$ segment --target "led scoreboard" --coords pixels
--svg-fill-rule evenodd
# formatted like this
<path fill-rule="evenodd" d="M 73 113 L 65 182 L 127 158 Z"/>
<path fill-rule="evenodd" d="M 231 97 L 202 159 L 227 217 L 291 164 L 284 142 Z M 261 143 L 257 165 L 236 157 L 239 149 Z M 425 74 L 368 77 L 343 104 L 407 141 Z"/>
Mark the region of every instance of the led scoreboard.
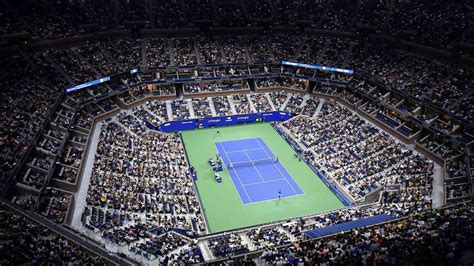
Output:
<path fill-rule="evenodd" d="M 110 81 L 110 77 L 108 76 L 96 80 L 90 81 L 89 82 L 73 86 L 64 90 L 65 93 L 71 93 L 76 91 L 82 89 L 92 86 L 100 84 L 105 82 Z"/>
<path fill-rule="evenodd" d="M 349 69 L 345 69 L 334 67 L 323 66 L 307 64 L 303 63 L 291 62 L 285 61 L 281 61 L 281 64 L 284 65 L 299 67 L 307 68 L 312 69 L 321 70 L 325 71 L 342 73 L 349 74 L 353 74 L 353 70 Z"/>

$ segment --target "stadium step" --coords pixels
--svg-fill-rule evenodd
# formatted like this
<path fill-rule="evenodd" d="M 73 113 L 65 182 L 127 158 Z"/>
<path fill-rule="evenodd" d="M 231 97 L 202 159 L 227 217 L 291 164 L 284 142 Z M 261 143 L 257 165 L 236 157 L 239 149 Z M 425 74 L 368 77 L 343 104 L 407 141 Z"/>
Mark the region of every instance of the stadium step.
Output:
<path fill-rule="evenodd" d="M 300 105 L 299 107 L 303 109 L 306 105 L 307 100 L 309 99 L 310 95 L 305 95 L 301 98 L 303 98 L 303 100 Z"/>
<path fill-rule="evenodd" d="M 190 115 L 190 119 L 191 117 L 192 119 L 195 118 L 195 114 L 191 99 L 186 99 L 186 100 L 188 103 L 188 107 Z"/>
<path fill-rule="evenodd" d="M 201 250 L 203 257 L 205 261 L 214 260 L 215 258 L 211 251 L 210 252 L 209 248 L 207 244 L 207 241 L 200 241 L 198 245 Z"/>
<path fill-rule="evenodd" d="M 353 53 L 353 49 L 357 43 L 353 41 L 351 41 L 350 43 L 349 41 L 349 46 L 347 50 L 344 55 L 343 60 L 343 65 L 346 65 L 350 63 L 350 59 L 351 59 Z"/>
<path fill-rule="evenodd" d="M 226 53 L 224 52 L 223 45 L 219 45 L 218 49 L 222 59 L 223 59 L 223 62 L 227 64 L 228 63 Z"/>
<path fill-rule="evenodd" d="M 197 40 L 193 40 L 193 47 L 196 57 L 197 63 L 200 65 L 204 64 L 203 63 L 202 55 L 201 54 L 198 46 L 198 42 Z"/>
<path fill-rule="evenodd" d="M 252 58 L 250 54 L 249 49 L 247 45 L 245 45 L 245 55 L 247 62 L 251 62 L 252 60 Z"/>
<path fill-rule="evenodd" d="M 265 97 L 266 97 L 272 109 L 272 111 L 277 111 L 269 94 L 267 93 L 265 93 Z"/>
<path fill-rule="evenodd" d="M 173 39 L 169 39 L 168 42 L 168 48 L 170 59 L 170 65 L 175 65 L 175 56 L 174 41 Z"/>
<path fill-rule="evenodd" d="M 237 114 L 233 100 L 231 95 L 228 95 L 227 98 L 229 102 L 230 107 L 233 115 L 236 115 Z"/>
<path fill-rule="evenodd" d="M 322 60 L 328 49 L 332 44 L 330 39 L 327 39 L 324 43 L 322 47 L 317 53 L 316 57 L 316 61 L 318 62 L 322 61 Z"/>
<path fill-rule="evenodd" d="M 324 99 L 320 99 L 320 101 L 318 107 L 317 107 L 315 112 L 312 117 L 314 119 L 316 119 L 317 116 L 324 105 L 324 103 L 327 101 Z"/>
<path fill-rule="evenodd" d="M 242 239 L 244 243 L 246 243 L 250 251 L 255 251 L 257 249 L 255 244 L 253 244 L 249 237 L 246 234 L 246 232 L 243 232 L 238 235 L 242 238 Z"/>
<path fill-rule="evenodd" d="M 208 97 L 207 99 L 209 102 L 209 106 L 213 117 L 214 115 L 214 117 L 217 116 L 215 109 L 214 104 L 211 97 Z"/>
<path fill-rule="evenodd" d="M 292 59 L 296 61 L 298 59 L 301 52 L 305 46 L 306 39 L 302 39 L 304 40 L 300 41 L 297 49 Z"/>
<path fill-rule="evenodd" d="M 167 111 L 168 121 L 172 121 L 173 120 L 173 116 L 172 111 L 171 101 L 167 100 L 169 101 L 166 101 L 166 105 Z"/>
<path fill-rule="evenodd" d="M 256 109 L 252 100 L 250 96 L 250 94 L 246 94 L 247 99 L 249 103 L 250 107 L 252 111 L 252 112 L 257 113 Z"/>
<path fill-rule="evenodd" d="M 286 94 L 288 95 L 287 99 L 285 101 L 281 106 L 279 111 L 284 111 L 288 103 L 292 97 L 292 94 L 290 93 Z"/>
<path fill-rule="evenodd" d="M 431 198 L 432 198 L 432 204 L 433 208 L 438 208 L 444 206 L 446 198 L 444 185 L 445 179 L 443 168 L 438 165 L 434 165 L 436 166 L 433 169 L 433 179 L 432 186 L 433 186 Z"/>
<path fill-rule="evenodd" d="M 296 237 L 292 234 L 285 228 L 281 226 L 277 228 L 279 229 L 278 230 L 281 232 L 285 233 L 289 238 L 291 242 L 294 242 L 298 240 L 297 237 Z"/>
<path fill-rule="evenodd" d="M 273 61 L 277 61 L 277 58 L 276 58 L 272 48 L 271 47 L 271 46 L 267 40 L 268 39 L 264 39 L 262 43 L 263 43 L 271 56 Z"/>

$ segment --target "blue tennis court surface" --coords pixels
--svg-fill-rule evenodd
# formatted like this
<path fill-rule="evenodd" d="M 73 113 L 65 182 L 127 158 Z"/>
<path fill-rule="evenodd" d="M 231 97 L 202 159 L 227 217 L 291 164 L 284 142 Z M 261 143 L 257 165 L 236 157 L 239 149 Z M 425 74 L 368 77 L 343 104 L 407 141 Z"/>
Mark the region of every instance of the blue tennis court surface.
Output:
<path fill-rule="evenodd" d="M 234 140 L 214 143 L 230 175 L 243 203 L 247 204 L 276 199 L 281 189 L 281 198 L 299 195 L 304 193 L 279 161 L 275 160 L 275 156 L 261 138 L 249 138 L 251 139 Z"/>

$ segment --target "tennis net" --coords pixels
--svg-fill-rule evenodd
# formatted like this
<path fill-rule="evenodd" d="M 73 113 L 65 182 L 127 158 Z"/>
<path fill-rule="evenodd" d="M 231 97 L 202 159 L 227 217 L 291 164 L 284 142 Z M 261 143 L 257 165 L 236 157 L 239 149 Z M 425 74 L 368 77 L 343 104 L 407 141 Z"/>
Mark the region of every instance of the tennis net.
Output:
<path fill-rule="evenodd" d="M 278 157 L 271 157 L 267 158 L 255 160 L 243 161 L 236 162 L 232 162 L 228 164 L 228 168 L 230 169 L 242 166 L 256 165 L 259 164 L 270 163 L 274 163 L 278 162 Z"/>

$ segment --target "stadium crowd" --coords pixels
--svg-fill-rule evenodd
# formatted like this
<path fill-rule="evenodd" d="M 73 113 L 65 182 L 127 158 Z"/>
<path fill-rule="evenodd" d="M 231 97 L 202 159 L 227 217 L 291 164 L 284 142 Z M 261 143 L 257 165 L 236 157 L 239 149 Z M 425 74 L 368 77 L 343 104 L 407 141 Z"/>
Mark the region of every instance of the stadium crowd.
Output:
<path fill-rule="evenodd" d="M 162 233 L 175 229 L 185 230 L 190 236 L 205 231 L 200 205 L 195 192 L 184 155 L 184 151 L 180 139 L 175 135 L 147 131 L 133 115 L 121 114 L 116 122 L 111 122 L 102 126 L 101 134 L 86 202 L 86 207 L 82 219 L 84 226 L 92 233 L 99 231 L 105 239 L 116 239 L 119 244 L 130 231 L 124 230 L 117 230 L 114 226 L 140 223 L 146 223 L 134 237 L 126 242 L 130 245 L 135 241 L 146 239 L 144 231 L 153 228 L 158 228 Z M 165 248 L 157 245 L 161 240 L 152 238 L 135 246 L 135 252 L 143 251 L 146 255 L 163 256 L 178 247 L 176 246 Z"/>
<path fill-rule="evenodd" d="M 35 264 L 106 264 L 106 261 L 98 255 L 94 254 L 77 244 L 61 236 L 42 225 L 27 218 L 23 215 L 11 210 L 1 202 L 0 204 L 0 233 L 2 241 L 0 248 L 0 263 L 4 265 Z"/>
<path fill-rule="evenodd" d="M 457 264 L 462 255 L 463 251 L 472 247 L 474 239 L 470 229 L 473 225 L 472 209 L 467 205 L 416 214 L 402 220 L 364 228 L 355 229 L 349 232 L 314 241 L 295 243 L 283 249 L 266 249 L 259 258 L 264 262 L 275 264 L 316 263 L 323 264 L 327 263 L 338 264 L 427 264 Z"/>
<path fill-rule="evenodd" d="M 198 27 L 205 23 L 217 23 L 221 26 L 262 26 L 271 23 L 277 25 L 295 25 L 296 20 L 303 21 L 315 29 L 343 31 L 356 31 L 368 30 L 389 35 L 399 34 L 399 38 L 438 48 L 448 49 L 458 43 L 473 44 L 469 29 L 472 25 L 468 18 L 474 7 L 470 1 L 457 3 L 446 2 L 440 0 L 425 2 L 398 1 L 400 2 L 362 0 L 359 4 L 346 0 L 313 2 L 307 0 L 294 2 L 290 1 L 281 1 L 271 4 L 264 1 L 250 1 L 215 3 L 211 1 L 202 1 L 198 4 L 192 3 L 169 3 L 161 5 L 156 3 L 120 1 L 116 6 L 112 0 L 105 0 L 96 3 L 79 1 L 57 2 L 37 1 L 33 3 L 26 1 L 2 4 L 2 25 L 0 33 L 4 35 L 24 32 L 46 39 L 58 39 L 81 35 L 100 30 L 123 29 L 126 21 L 146 21 L 144 28 L 173 28 L 194 26 Z M 432 27 L 435 23 L 437 28 Z"/>
<path fill-rule="evenodd" d="M 383 42 L 366 39 L 364 31 L 373 27 L 380 33 L 465 55 L 456 47 L 460 42 L 474 44 L 469 29 L 473 6 L 471 2 L 454 3 L 443 1 L 361 1 L 356 5 L 349 1 L 217 1 L 201 1 L 202 5 L 189 1 L 158 3 L 154 1 L 30 1 L 0 2 L 0 34 L 5 35 L 26 32 L 35 38 L 21 42 L 27 47 L 30 41 L 60 39 L 106 30 L 125 29 L 125 21 L 145 20 L 147 29 L 199 26 L 209 20 L 223 26 L 265 25 L 271 20 L 278 26 L 297 21 L 317 29 L 362 32 L 363 37 L 352 39 L 288 34 L 230 37 L 210 37 L 159 39 L 120 39 L 106 37 L 82 42 L 80 46 L 24 50 L 0 57 L 1 75 L 0 186 L 13 177 L 17 183 L 12 202 L 26 209 L 33 210 L 59 224 L 65 223 L 73 198 L 72 193 L 54 187 L 76 185 L 94 118 L 149 96 L 176 96 L 176 85 L 131 86 L 142 81 L 174 80 L 178 77 L 228 78 L 212 82 L 198 82 L 184 88 L 184 94 L 235 90 L 233 95 L 170 101 L 171 113 L 165 101 L 151 100 L 102 124 L 99 146 L 82 220 L 86 230 L 118 245 L 126 244 L 132 252 L 165 263 L 198 263 L 204 260 L 199 246 L 171 231 L 184 230 L 190 237 L 206 232 L 199 202 L 187 169 L 182 146 L 178 137 L 149 131 L 143 121 L 156 125 L 164 121 L 202 117 L 280 110 L 303 115 L 280 125 L 300 148 L 306 160 L 335 180 L 348 195 L 358 200 L 381 189 L 381 206 L 372 208 L 343 210 L 294 221 L 292 226 L 248 231 L 249 247 L 237 234 L 210 240 L 208 244 L 215 257 L 241 254 L 253 249 L 268 248 L 260 259 L 277 264 L 312 261 L 346 263 L 391 263 L 411 261 L 429 263 L 417 260 L 417 255 L 425 253 L 446 262 L 454 262 L 464 247 L 472 243 L 472 235 L 461 235 L 456 226 L 471 227 L 471 216 L 464 207 L 423 214 L 390 224 L 361 230 L 346 237 L 334 237 L 330 242 L 304 243 L 280 251 L 271 247 L 287 244 L 292 236 L 301 237 L 302 231 L 382 213 L 389 213 L 399 217 L 430 209 L 432 163 L 336 102 L 284 91 L 247 94 L 248 90 L 288 87 L 294 90 L 319 92 L 337 95 L 410 138 L 416 136 L 416 144 L 447 161 L 447 200 L 469 198 L 469 184 L 455 178 L 466 178 L 466 163 L 462 164 L 463 152 L 446 141 L 445 133 L 466 142 L 472 141 L 472 134 L 464 134 L 462 125 L 474 119 L 474 99 L 471 93 L 473 70 L 454 61 L 443 61 L 419 56 Z M 0 246 L 8 257 L 0 263 L 13 264 L 33 263 L 44 264 L 89 264 L 98 258 L 83 249 L 16 214 L 3 210 L 2 231 L 7 243 Z M 361 76 L 332 75 L 276 65 L 216 67 L 202 68 L 187 72 L 175 69 L 144 73 L 67 95 L 60 94 L 64 88 L 141 66 L 152 68 L 209 64 L 275 62 L 286 59 L 355 69 Z M 411 114 L 438 133 L 426 132 L 387 107 Z M 230 77 L 271 72 L 292 76 L 244 80 Z M 332 79 L 344 85 L 313 84 L 295 77 Z M 439 109 L 457 119 L 449 119 L 437 112 L 425 111 L 420 102 Z M 122 86 L 132 87 L 116 97 L 100 98 Z M 401 98 L 388 89 L 395 89 L 410 96 Z M 391 250 L 401 250 L 405 258 L 395 257 Z M 409 249 L 420 243 L 433 248 Z M 20 191 L 29 191 L 36 196 L 22 197 Z M 160 232 L 151 238 L 147 233 L 154 228 Z M 369 103 L 366 94 L 376 100 Z M 409 243 L 416 236 L 419 242 Z M 442 230 L 433 233 L 438 225 Z"/>
<path fill-rule="evenodd" d="M 386 133 L 366 122 L 348 109 L 329 99 L 324 104 L 315 119 L 303 115 L 282 124 L 289 134 L 301 148 L 307 160 L 320 169 L 324 170 L 327 174 L 341 185 L 343 189 L 355 199 L 363 197 L 380 187 L 384 186 L 387 179 L 400 176 L 407 182 L 429 177 L 429 171 L 432 165 L 428 160 L 414 153 L 409 149 L 396 141 Z"/>

